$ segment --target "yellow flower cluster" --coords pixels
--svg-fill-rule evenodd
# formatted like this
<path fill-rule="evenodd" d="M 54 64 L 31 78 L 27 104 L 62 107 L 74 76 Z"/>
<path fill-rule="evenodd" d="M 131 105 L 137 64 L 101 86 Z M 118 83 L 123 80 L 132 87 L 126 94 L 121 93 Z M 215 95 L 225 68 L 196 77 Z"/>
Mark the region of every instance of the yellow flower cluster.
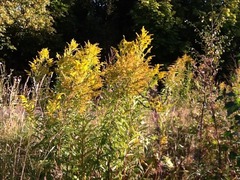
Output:
<path fill-rule="evenodd" d="M 101 72 L 100 70 L 101 64 L 99 60 L 99 54 L 101 49 L 95 44 L 91 44 L 87 42 L 84 47 L 77 48 L 79 45 L 73 39 L 65 50 L 63 56 L 57 55 L 57 59 L 58 57 L 56 72 L 58 77 L 57 80 L 56 91 L 64 93 L 63 100 L 70 106 L 70 101 L 72 101 L 78 104 L 72 104 L 72 106 L 79 107 L 83 112 L 86 107 L 85 105 L 94 97 L 98 95 L 101 87 L 102 87 Z"/>
<path fill-rule="evenodd" d="M 151 41 L 151 36 L 143 27 L 140 35 L 137 34 L 137 39 L 134 41 L 130 41 L 130 42 L 125 39 L 122 40 L 119 46 L 119 50 L 114 49 L 116 56 L 116 63 L 107 65 L 104 71 L 104 75 L 106 83 L 109 89 L 115 92 L 119 93 L 120 96 L 124 94 L 132 95 L 136 95 L 146 90 L 150 87 L 152 87 L 157 84 L 158 75 L 159 71 L 159 65 L 152 67 L 149 65 L 149 61 L 150 61 L 152 57 L 147 55 L 151 49 L 150 45 Z"/>
<path fill-rule="evenodd" d="M 52 73 L 50 69 L 54 64 L 53 59 L 49 57 L 49 50 L 45 48 L 38 53 L 39 55 L 32 61 L 34 62 L 30 62 L 30 66 L 31 70 L 26 72 L 28 73 L 28 75 L 35 78 L 35 79 L 38 83 L 44 76 L 51 75 L 51 73 Z"/>
<path fill-rule="evenodd" d="M 126 95 L 132 97 L 140 94 L 144 94 L 151 88 L 157 85 L 159 78 L 162 76 L 159 72 L 159 65 L 153 66 L 149 63 L 152 57 L 148 55 L 151 49 L 150 45 L 152 38 L 143 27 L 140 35 L 137 34 L 136 40 L 128 42 L 125 38 L 120 43 L 118 50 L 115 48 L 115 62 L 106 64 L 105 68 L 101 71 L 102 65 L 99 56 L 101 50 L 98 46 L 98 44 L 91 44 L 87 41 L 84 47 L 79 47 L 79 44 L 74 40 L 71 41 L 65 49 L 63 55 L 57 54 L 57 60 L 50 59 L 48 49 L 43 49 L 35 59 L 30 64 L 31 70 L 27 72 L 38 83 L 47 76 L 48 78 L 54 71 L 56 74 L 56 80 L 54 89 L 48 93 L 47 106 L 46 104 L 47 114 L 54 119 L 59 118 L 67 112 L 72 111 L 82 114 L 88 107 L 89 103 L 105 89 L 105 92 L 111 92 L 114 98 L 122 97 Z"/>

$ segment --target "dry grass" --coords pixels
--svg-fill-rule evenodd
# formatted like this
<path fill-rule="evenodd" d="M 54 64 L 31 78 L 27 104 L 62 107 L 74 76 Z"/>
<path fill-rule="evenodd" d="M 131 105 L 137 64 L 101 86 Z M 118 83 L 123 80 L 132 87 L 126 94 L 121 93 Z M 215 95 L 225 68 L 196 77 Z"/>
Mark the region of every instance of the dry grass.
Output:
<path fill-rule="evenodd" d="M 7 139 L 15 137 L 18 133 L 23 131 L 26 126 L 26 122 L 24 121 L 25 117 L 25 111 L 23 107 L 19 105 L 15 105 L 17 106 L 2 106 L 0 110 L 0 130 L 1 138 Z"/>
<path fill-rule="evenodd" d="M 21 77 L 17 77 L 12 75 L 11 71 L 9 75 L 5 70 L 5 65 L 2 63 L 0 63 L 0 132 L 1 136 L 0 137 L 3 139 L 11 139 L 17 137 L 18 134 L 26 130 L 27 126 L 27 122 L 25 120 L 26 116 L 26 112 L 24 108 L 21 103 L 19 96 L 21 93 Z"/>

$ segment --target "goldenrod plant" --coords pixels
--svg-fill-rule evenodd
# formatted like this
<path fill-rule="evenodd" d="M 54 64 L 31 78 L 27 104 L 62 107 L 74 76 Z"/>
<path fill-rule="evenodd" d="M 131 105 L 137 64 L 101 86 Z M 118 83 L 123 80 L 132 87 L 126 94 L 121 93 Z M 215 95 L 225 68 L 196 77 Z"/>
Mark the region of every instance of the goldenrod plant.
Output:
<path fill-rule="evenodd" d="M 153 111 L 149 106 L 149 98 L 147 95 L 150 89 L 157 85 L 159 77 L 159 65 L 155 66 L 156 67 L 150 65 L 151 56 L 149 54 L 151 49 L 150 44 L 152 39 L 150 34 L 142 27 L 141 34 L 137 34 L 136 40 L 128 42 L 125 38 L 120 42 L 118 49 L 113 49 L 113 53 L 105 67 L 103 72 L 103 76 L 105 85 L 102 91 L 101 98 L 99 102 L 98 111 L 102 113 L 97 117 L 100 124 L 100 132 L 99 132 L 101 140 L 100 149 L 101 147 L 100 160 L 101 168 L 99 169 L 103 174 L 103 179 L 116 179 L 141 178 L 153 176 L 158 173 L 153 171 L 152 167 L 153 163 L 147 160 L 147 154 L 146 149 L 150 150 L 153 139 L 153 134 L 150 133 L 150 124 L 151 118 L 148 117 Z M 155 156 L 151 152 L 149 156 Z"/>
<path fill-rule="evenodd" d="M 186 55 L 185 54 L 182 58 L 178 58 L 176 62 L 168 67 L 168 71 L 165 74 L 165 78 L 162 79 L 163 82 L 165 86 L 164 93 L 166 93 L 166 101 L 170 101 L 169 105 L 170 104 L 172 105 L 179 104 L 183 104 L 188 103 L 189 98 L 189 94 L 194 85 L 193 80 L 194 82 L 194 74 L 193 70 L 195 63 L 195 62 L 190 56 Z"/>
<path fill-rule="evenodd" d="M 30 64 L 30 70 L 26 71 L 29 76 L 26 82 L 21 83 L 20 79 L 7 74 L 2 63 L 0 65 L 0 179 L 238 179 L 240 174 L 239 129 L 239 69 L 237 69 L 231 84 L 226 84 L 216 80 L 219 67 L 220 54 L 213 53 L 220 52 L 222 46 L 214 46 L 213 52 L 206 52 L 197 58 L 185 55 L 177 59 L 166 71 L 162 71 L 159 65 L 151 66 L 151 45 L 152 36 L 143 28 L 134 41 L 128 41 L 124 38 L 116 49 L 112 48 L 112 54 L 106 62 L 100 63 L 100 49 L 98 45 L 87 42 L 81 47 L 74 39 L 69 43 L 62 54 L 57 54 L 56 58 L 52 58 L 47 48 L 42 49 Z M 216 41 L 207 41 L 205 51 L 211 49 L 211 43 Z M 157 86 L 160 81 L 163 87 L 158 91 Z"/>
<path fill-rule="evenodd" d="M 72 40 L 71 42 L 65 50 L 63 55 L 57 55 L 58 60 L 56 70 L 57 77 L 56 92 L 61 94 L 63 105 L 65 100 L 67 106 L 70 106 L 70 102 L 75 101 L 76 104 L 68 108 L 73 108 L 77 106 L 80 112 L 84 111 L 87 107 L 88 102 L 99 95 L 100 90 L 102 86 L 101 73 L 100 69 L 101 65 L 99 57 L 100 49 L 97 44 L 90 44 L 89 42 L 85 43 L 85 46 L 79 48 L 75 40 Z"/>
<path fill-rule="evenodd" d="M 125 94 L 134 95 L 138 95 L 145 91 L 149 88 L 151 88 L 157 85 L 159 69 L 159 65 L 155 66 L 156 67 L 151 67 L 150 63 L 152 56 L 149 55 L 151 49 L 150 45 L 152 39 L 150 34 L 143 28 L 142 28 L 141 32 L 134 41 L 128 41 L 124 38 L 120 43 L 119 50 L 113 49 L 115 57 L 111 58 L 111 62 L 106 65 L 104 72 L 104 76 L 105 82 L 109 91 L 114 91 L 119 93 L 119 97 Z"/>

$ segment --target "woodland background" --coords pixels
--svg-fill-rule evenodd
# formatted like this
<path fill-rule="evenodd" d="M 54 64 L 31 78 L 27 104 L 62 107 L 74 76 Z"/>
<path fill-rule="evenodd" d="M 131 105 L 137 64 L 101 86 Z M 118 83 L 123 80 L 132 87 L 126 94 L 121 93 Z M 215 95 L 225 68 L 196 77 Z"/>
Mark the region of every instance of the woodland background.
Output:
<path fill-rule="evenodd" d="M 81 44 L 88 40 L 92 43 L 99 43 L 102 50 L 102 61 L 108 56 L 110 47 L 115 47 L 124 36 L 129 40 L 133 40 L 136 34 L 143 26 L 153 35 L 152 50 L 154 57 L 153 63 L 170 64 L 185 53 L 195 47 L 199 52 L 201 49 L 201 44 L 197 43 L 200 39 L 197 30 L 201 30 L 208 26 L 212 15 L 215 14 L 216 18 L 213 21 L 224 21 L 224 25 L 221 29 L 221 34 L 227 35 L 231 44 L 225 49 L 224 58 L 228 64 L 231 64 L 238 52 L 239 44 L 239 14 L 238 1 L 232 1 L 214 0 L 210 1 L 198 0 L 193 1 L 187 0 L 163 0 L 159 1 L 155 0 L 140 0 L 70 0 L 66 1 L 62 0 L 55 0 L 9 1 L 3 0 L 1 3 L 1 27 L 0 31 L 1 35 L 1 48 L 0 57 L 6 60 L 8 67 L 21 70 L 26 69 L 28 64 L 40 49 L 48 47 L 54 56 L 57 52 L 61 52 L 67 42 L 74 38 L 78 42 Z"/>
<path fill-rule="evenodd" d="M 67 0 L 1 0 L 0 5 L 0 179 L 157 179 L 240 179 L 240 67 L 239 61 L 240 27 L 240 0 Z"/>

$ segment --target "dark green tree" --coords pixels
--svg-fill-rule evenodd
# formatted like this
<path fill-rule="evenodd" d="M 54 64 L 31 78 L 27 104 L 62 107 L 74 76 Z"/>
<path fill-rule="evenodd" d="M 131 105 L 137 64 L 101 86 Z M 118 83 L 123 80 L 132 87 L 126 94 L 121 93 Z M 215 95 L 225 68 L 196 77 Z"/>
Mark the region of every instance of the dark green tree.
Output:
<path fill-rule="evenodd" d="M 53 49 L 53 51 L 59 49 L 63 43 L 61 43 L 61 37 L 55 28 L 56 23 L 55 20 L 65 17 L 68 13 L 69 8 L 74 4 L 74 0 L 67 1 L 65 0 L 30 0 L 32 1 L 24 0 L 20 1 L 16 0 L 8 1 L 4 0 L 0 2 L 0 58 L 5 60 L 8 68 L 13 68 L 17 71 L 21 71 L 27 68 L 28 61 L 32 59 L 39 50 L 44 47 L 49 47 Z"/>

